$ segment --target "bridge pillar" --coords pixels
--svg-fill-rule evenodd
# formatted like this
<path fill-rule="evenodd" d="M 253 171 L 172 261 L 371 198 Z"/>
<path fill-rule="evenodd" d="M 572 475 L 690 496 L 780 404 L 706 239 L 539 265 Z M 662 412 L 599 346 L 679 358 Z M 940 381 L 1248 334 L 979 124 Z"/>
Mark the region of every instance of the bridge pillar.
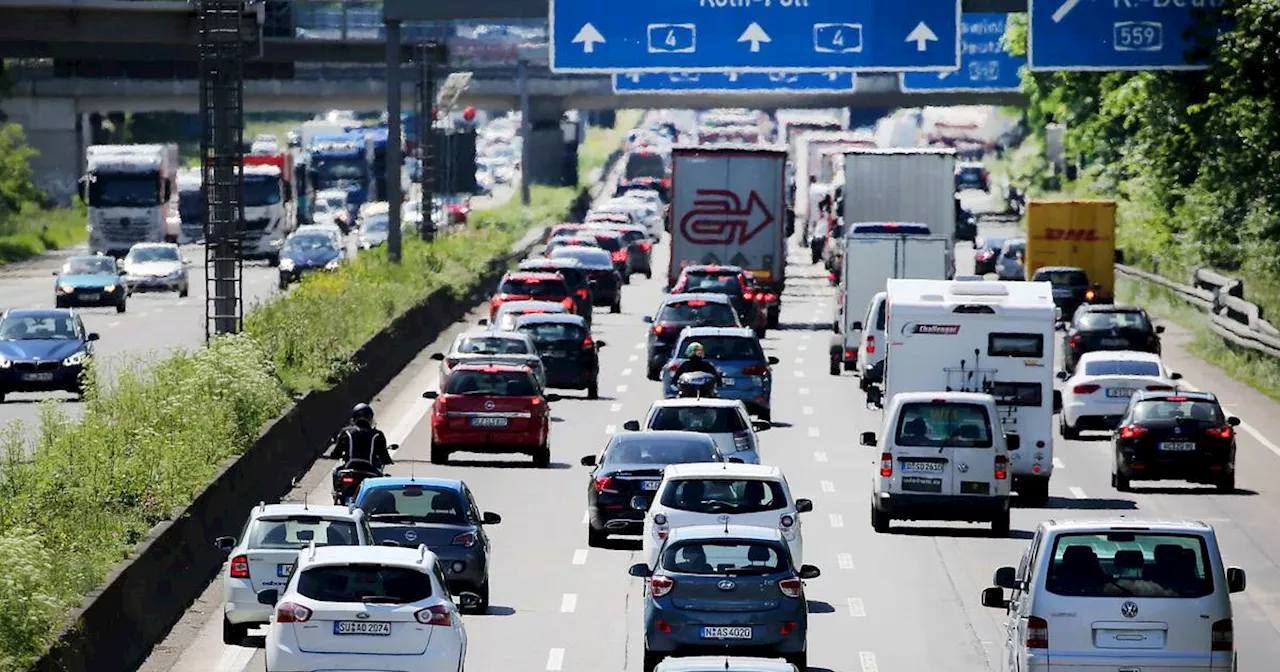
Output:
<path fill-rule="evenodd" d="M 563 99 L 550 97 L 532 97 L 530 101 L 527 140 L 528 145 L 526 153 L 527 163 L 523 168 L 523 177 L 532 184 L 556 186 L 576 186 L 578 182 L 577 159 L 578 139 L 576 130 L 566 131 L 571 123 L 564 120 Z"/>
<path fill-rule="evenodd" d="M 23 129 L 28 145 L 40 153 L 30 161 L 35 182 L 52 201 L 60 205 L 69 205 L 77 190 L 77 181 L 80 175 L 84 148 L 81 138 L 82 118 L 77 112 L 76 99 L 51 97 L 29 98 L 19 97 L 5 100 L 2 105 L 9 122 L 19 124 Z"/>

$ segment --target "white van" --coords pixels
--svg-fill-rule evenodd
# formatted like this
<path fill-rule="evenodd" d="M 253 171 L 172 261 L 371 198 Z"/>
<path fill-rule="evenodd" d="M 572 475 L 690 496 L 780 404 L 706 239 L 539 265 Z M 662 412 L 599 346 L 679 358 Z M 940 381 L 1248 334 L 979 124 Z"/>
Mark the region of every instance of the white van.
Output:
<path fill-rule="evenodd" d="M 1213 528 L 1201 522 L 1079 521 L 1050 521 L 1040 524 L 1018 567 L 1000 567 L 995 573 L 995 586 L 982 591 L 983 606 L 1006 610 L 1005 670 L 1024 672 L 1130 670 L 1145 672 L 1180 672 L 1191 670 L 1230 672 L 1237 668 L 1230 594 L 1245 590 L 1245 571 L 1237 567 L 1224 567 Z M 1006 600 L 1004 588 L 1012 591 Z"/>
<path fill-rule="evenodd" d="M 885 336 L 886 332 L 887 312 L 886 292 L 878 292 L 872 299 L 866 313 L 861 322 L 854 322 L 852 327 L 855 331 L 861 330 L 862 336 L 856 359 L 856 372 L 860 379 L 861 389 L 865 391 L 872 385 L 883 381 L 885 359 L 887 347 Z"/>
<path fill-rule="evenodd" d="M 879 447 L 881 456 L 873 477 L 871 523 L 876 532 L 887 532 L 892 519 L 990 522 L 995 536 L 1007 536 L 1010 525 L 1010 450 L 1018 450 L 1018 437 L 1002 435 L 995 398 L 987 394 L 951 392 L 900 393 L 892 398 L 879 438 L 874 431 L 861 433 L 861 445 Z"/>

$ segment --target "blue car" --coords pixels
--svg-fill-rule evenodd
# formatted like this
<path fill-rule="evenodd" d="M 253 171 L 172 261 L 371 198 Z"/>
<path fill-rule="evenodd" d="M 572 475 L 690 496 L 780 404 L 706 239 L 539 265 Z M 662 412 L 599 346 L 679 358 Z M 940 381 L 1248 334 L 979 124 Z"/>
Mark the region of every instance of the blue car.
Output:
<path fill-rule="evenodd" d="M 675 372 L 683 361 L 687 346 L 696 341 L 704 346 L 707 359 L 722 373 L 722 382 L 718 390 L 718 397 L 742 401 L 750 413 L 765 421 L 771 421 L 772 366 L 780 361 L 775 357 L 766 357 L 752 329 L 745 327 L 689 327 L 682 332 L 674 350 L 676 354 L 662 370 L 664 398 L 678 397 Z"/>
<path fill-rule="evenodd" d="M 98 340 L 98 334 L 87 332 L 81 318 L 75 311 L 67 309 L 12 309 L 0 315 L 0 403 L 11 392 L 29 392 L 64 391 L 83 396 L 82 372 L 93 352 L 93 342 Z"/>
<path fill-rule="evenodd" d="M 76 256 L 68 259 L 61 269 L 55 272 L 55 305 L 59 308 L 87 306 L 104 307 L 114 307 L 119 314 L 125 312 L 128 292 L 115 259 L 109 256 Z"/>
<path fill-rule="evenodd" d="M 311 229 L 294 231 L 281 247 L 279 269 L 279 288 L 284 291 L 291 282 L 298 282 L 306 274 L 318 271 L 329 271 L 336 270 L 342 260 L 343 255 L 340 241 L 334 239 L 337 237 L 324 230 Z"/>

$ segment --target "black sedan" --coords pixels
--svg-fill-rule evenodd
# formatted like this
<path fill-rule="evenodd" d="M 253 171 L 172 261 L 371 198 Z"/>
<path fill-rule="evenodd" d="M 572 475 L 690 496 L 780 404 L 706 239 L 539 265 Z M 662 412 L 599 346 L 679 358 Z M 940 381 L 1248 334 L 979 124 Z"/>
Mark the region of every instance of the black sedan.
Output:
<path fill-rule="evenodd" d="M 610 253 L 595 247 L 569 246 L 557 249 L 551 254 L 551 259 L 570 258 L 577 260 L 588 276 L 594 306 L 608 306 L 611 313 L 621 313 L 621 291 L 622 279 L 615 269 Z"/>
<path fill-rule="evenodd" d="M 696 326 L 723 327 L 736 327 L 743 326 L 729 298 L 721 294 L 676 294 L 665 299 L 654 316 L 645 316 L 644 321 L 651 325 L 647 337 L 647 377 L 651 380 L 660 380 L 662 367 L 678 354 L 673 350 L 683 329 Z"/>
<path fill-rule="evenodd" d="M 547 388 L 585 389 L 589 399 L 598 399 L 599 356 L 597 351 L 607 344 L 603 341 L 595 341 L 592 337 L 588 326 L 582 316 L 563 314 L 531 314 L 519 318 L 515 325 L 515 331 L 528 335 L 535 344 L 545 372 Z"/>
<path fill-rule="evenodd" d="M 587 493 L 589 517 L 588 546 L 602 547 L 610 534 L 641 534 L 644 517 L 663 477 L 663 471 L 669 464 L 719 462 L 723 461 L 711 438 L 704 434 L 680 431 L 632 432 L 614 435 L 600 454 L 582 457 L 581 464 L 592 468 Z"/>
<path fill-rule="evenodd" d="M 1090 289 L 1090 281 L 1088 275 L 1083 269 L 1076 267 L 1041 267 L 1035 271 L 1031 280 L 1035 282 L 1048 282 L 1052 285 L 1053 303 L 1060 309 L 1063 320 L 1070 320 L 1078 307 L 1086 302 L 1086 296 Z"/>
<path fill-rule="evenodd" d="M 1160 336 L 1164 331 L 1164 327 L 1153 325 L 1144 309 L 1131 306 L 1099 304 L 1087 304 L 1080 307 L 1071 319 L 1066 329 L 1062 358 L 1064 371 L 1073 373 L 1081 355 L 1092 351 L 1128 350 L 1161 354 Z"/>
<path fill-rule="evenodd" d="M 575 313 L 584 318 L 590 326 L 593 313 L 591 283 L 586 271 L 576 259 L 561 257 L 557 258 L 536 258 L 522 261 L 519 266 L 519 271 L 542 272 L 553 272 L 559 274 L 564 280 L 571 293 L 575 303 Z"/>
<path fill-rule="evenodd" d="M 1227 417 L 1213 393 L 1181 391 L 1140 391 L 1135 394 L 1114 436 L 1114 460 L 1111 479 L 1113 487 L 1122 492 L 1129 492 L 1132 480 L 1177 480 L 1214 485 L 1222 492 L 1233 492 L 1235 488 L 1236 427 L 1241 423 L 1238 417 Z"/>

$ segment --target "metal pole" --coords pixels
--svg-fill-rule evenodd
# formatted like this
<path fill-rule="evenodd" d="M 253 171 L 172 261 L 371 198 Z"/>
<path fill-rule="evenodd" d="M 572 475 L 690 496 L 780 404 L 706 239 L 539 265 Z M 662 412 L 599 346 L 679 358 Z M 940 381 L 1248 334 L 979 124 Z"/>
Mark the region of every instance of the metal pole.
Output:
<path fill-rule="evenodd" d="M 531 131 L 530 108 L 528 92 L 528 82 L 527 63 L 526 59 L 519 59 L 518 64 L 518 76 L 517 85 L 522 119 L 520 129 L 520 134 L 522 138 L 520 182 L 521 180 L 521 203 L 526 206 L 530 205 L 531 199 L 528 175 L 529 171 L 529 156 Z"/>
<path fill-rule="evenodd" d="M 402 199 L 401 188 L 402 153 L 401 110 L 401 23 L 397 20 L 386 20 L 386 38 L 388 130 L 386 155 L 388 218 L 388 258 L 397 264 L 401 259 L 401 245 L 402 241 L 401 220 Z"/>
<path fill-rule="evenodd" d="M 421 182 L 423 217 L 423 237 L 427 240 L 433 239 L 436 232 L 436 224 L 434 220 L 435 172 L 436 153 L 434 144 L 435 132 L 435 85 L 434 78 L 435 44 L 431 43 L 424 51 L 425 58 L 424 63 L 425 72 L 424 95 L 425 132 L 422 157 L 422 178 Z"/>

